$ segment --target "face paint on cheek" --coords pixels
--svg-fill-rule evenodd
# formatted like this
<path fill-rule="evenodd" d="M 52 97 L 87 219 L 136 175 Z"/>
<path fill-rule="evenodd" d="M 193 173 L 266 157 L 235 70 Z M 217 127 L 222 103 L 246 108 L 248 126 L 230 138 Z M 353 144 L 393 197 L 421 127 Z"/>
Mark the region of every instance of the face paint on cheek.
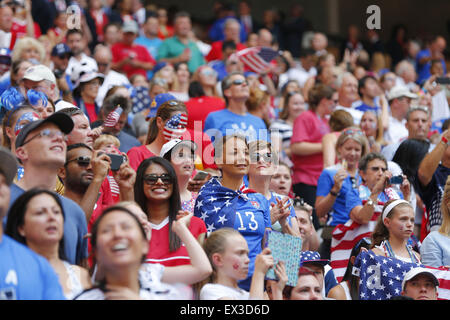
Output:
<path fill-rule="evenodd" d="M 168 141 L 175 139 L 181 138 L 183 134 L 186 130 L 187 120 L 188 119 L 186 114 L 183 113 L 175 115 L 168 120 L 164 127 L 163 132 L 165 139 Z"/>
<path fill-rule="evenodd" d="M 239 264 L 238 263 L 234 263 L 232 267 L 233 267 L 234 270 L 238 270 L 239 268 Z"/>
<path fill-rule="evenodd" d="M 39 115 L 37 113 L 33 112 L 29 112 L 25 113 L 17 120 L 15 128 L 15 132 L 16 136 L 18 135 L 20 131 L 25 125 L 29 123 L 40 119 Z"/>

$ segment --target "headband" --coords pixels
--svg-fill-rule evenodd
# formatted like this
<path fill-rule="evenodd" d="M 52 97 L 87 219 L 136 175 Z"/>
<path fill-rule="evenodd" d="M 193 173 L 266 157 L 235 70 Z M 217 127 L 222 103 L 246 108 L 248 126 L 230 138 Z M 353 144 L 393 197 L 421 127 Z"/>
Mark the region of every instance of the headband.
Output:
<path fill-rule="evenodd" d="M 404 203 L 409 205 L 411 204 L 407 201 L 402 199 L 397 199 L 388 205 L 384 210 L 382 216 L 382 221 L 384 221 L 384 220 L 393 208 L 400 204 Z"/>

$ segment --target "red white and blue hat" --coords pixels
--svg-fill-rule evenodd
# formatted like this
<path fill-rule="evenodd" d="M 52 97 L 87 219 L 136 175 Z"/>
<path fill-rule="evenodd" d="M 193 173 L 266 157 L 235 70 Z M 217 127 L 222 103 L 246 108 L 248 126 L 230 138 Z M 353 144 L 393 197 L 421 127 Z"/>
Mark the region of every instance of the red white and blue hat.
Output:
<path fill-rule="evenodd" d="M 319 264 L 323 266 L 328 265 L 330 261 L 327 259 L 321 259 L 320 253 L 313 251 L 302 251 L 300 255 L 300 267 L 310 263 L 315 263 Z"/>

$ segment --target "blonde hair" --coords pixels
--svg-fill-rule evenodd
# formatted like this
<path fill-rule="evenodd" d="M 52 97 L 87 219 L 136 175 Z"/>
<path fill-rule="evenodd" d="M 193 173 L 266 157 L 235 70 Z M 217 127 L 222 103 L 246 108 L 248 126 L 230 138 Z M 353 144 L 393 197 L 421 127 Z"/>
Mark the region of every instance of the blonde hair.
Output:
<path fill-rule="evenodd" d="M 448 205 L 447 204 L 448 201 L 450 201 L 450 176 L 448 176 L 446 182 L 444 189 L 444 191 L 441 203 L 442 223 L 439 229 L 439 232 L 444 235 L 449 236 L 450 234 L 450 210 Z"/>
<path fill-rule="evenodd" d="M 213 271 L 210 277 L 209 282 L 213 282 L 217 274 L 217 270 L 212 260 L 213 254 L 217 253 L 221 254 L 224 253 L 228 244 L 227 239 L 233 236 L 238 236 L 242 237 L 242 235 L 236 230 L 232 228 L 225 227 L 211 233 L 206 239 L 203 245 L 203 248 L 211 264 Z"/>
<path fill-rule="evenodd" d="M 258 88 L 251 88 L 250 91 L 249 97 L 245 103 L 249 112 L 256 111 L 260 108 L 263 103 L 270 99 L 270 95 L 265 91 L 262 90 Z"/>
<path fill-rule="evenodd" d="M 337 140 L 335 148 L 338 155 L 339 155 L 338 149 L 350 138 L 357 142 L 361 145 L 362 150 L 361 151 L 361 158 L 368 154 L 370 150 L 370 146 L 368 140 L 365 135 L 361 130 L 359 127 L 354 126 L 346 128 L 342 131 Z"/>
<path fill-rule="evenodd" d="M 30 47 L 34 47 L 38 50 L 40 57 L 39 62 L 42 63 L 44 62 L 46 54 L 45 49 L 42 43 L 35 39 L 30 37 L 25 37 L 18 39 L 14 47 L 12 54 L 12 61 L 16 61 L 20 59 L 22 59 L 22 54 L 24 50 Z"/>
<path fill-rule="evenodd" d="M 120 146 L 120 142 L 118 138 L 112 135 L 108 134 L 101 134 L 95 141 L 93 147 L 94 150 L 96 150 L 100 149 L 103 145 L 111 143 L 115 145 L 118 149 Z"/>

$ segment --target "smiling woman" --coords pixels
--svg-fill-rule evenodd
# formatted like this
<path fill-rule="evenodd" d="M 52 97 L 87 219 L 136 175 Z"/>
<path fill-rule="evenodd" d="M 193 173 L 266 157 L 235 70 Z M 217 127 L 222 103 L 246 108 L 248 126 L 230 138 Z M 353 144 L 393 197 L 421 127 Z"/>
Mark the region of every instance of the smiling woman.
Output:
<path fill-rule="evenodd" d="M 10 210 L 8 217 L 5 233 L 10 236 L 15 240 L 27 246 L 35 252 L 45 257 L 49 262 L 57 274 L 65 296 L 68 300 L 72 298 L 83 290 L 91 286 L 88 271 L 78 266 L 69 264 L 66 260 L 64 249 L 63 230 L 64 232 L 64 213 L 61 202 L 55 193 L 42 189 L 35 188 L 28 191 L 23 194 L 15 201 Z"/>
<path fill-rule="evenodd" d="M 172 225 L 181 209 L 181 201 L 177 176 L 173 167 L 166 159 L 159 157 L 152 157 L 143 161 L 139 166 L 137 171 L 136 182 L 134 188 L 135 200 L 146 214 L 151 225 L 152 229 L 152 236 L 150 242 L 150 249 L 146 261 L 148 263 L 159 263 L 166 266 L 173 266 L 189 264 L 190 260 L 186 247 L 182 244 L 180 239 L 174 231 Z M 203 221 L 197 217 L 193 217 L 190 222 L 189 229 L 193 236 L 197 239 L 202 239 L 206 231 L 206 227 Z"/>

